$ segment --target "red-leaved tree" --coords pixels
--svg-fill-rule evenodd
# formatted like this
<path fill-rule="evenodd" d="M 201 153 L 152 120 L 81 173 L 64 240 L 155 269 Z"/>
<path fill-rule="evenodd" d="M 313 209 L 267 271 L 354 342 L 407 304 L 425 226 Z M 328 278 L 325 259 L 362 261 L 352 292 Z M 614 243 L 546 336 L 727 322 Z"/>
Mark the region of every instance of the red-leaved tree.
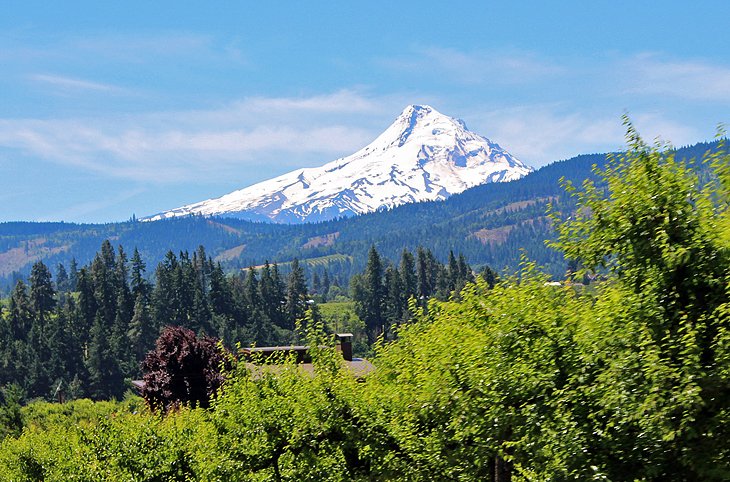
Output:
<path fill-rule="evenodd" d="M 225 379 L 225 372 L 229 366 L 227 354 L 215 338 L 207 337 L 199 339 L 192 330 L 175 326 L 167 326 L 156 341 L 155 349 L 148 353 L 142 364 L 144 386 L 141 393 L 149 406 L 154 410 L 167 411 L 172 408 L 183 405 L 206 408 L 209 406 L 211 397 L 219 390 Z"/>

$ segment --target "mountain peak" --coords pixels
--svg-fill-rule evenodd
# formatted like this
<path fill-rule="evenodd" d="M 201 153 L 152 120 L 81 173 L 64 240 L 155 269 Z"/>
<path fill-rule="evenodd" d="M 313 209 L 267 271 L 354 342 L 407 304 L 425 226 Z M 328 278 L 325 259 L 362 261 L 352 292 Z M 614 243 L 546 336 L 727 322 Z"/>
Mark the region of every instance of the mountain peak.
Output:
<path fill-rule="evenodd" d="M 400 147 L 413 138 L 418 142 L 423 141 L 428 137 L 439 135 L 445 135 L 451 137 L 463 135 L 463 131 L 467 131 L 465 123 L 461 120 L 452 118 L 441 113 L 429 105 L 412 104 L 407 106 L 395 120 L 392 125 L 372 144 L 396 145 Z"/>
<path fill-rule="evenodd" d="M 399 117 L 410 117 L 415 114 L 422 115 L 428 114 L 432 112 L 438 112 L 429 105 L 409 104 L 411 105 L 406 106 Z"/>
<path fill-rule="evenodd" d="M 249 219 L 268 219 L 278 222 L 297 222 L 318 221 L 387 209 L 410 202 L 441 200 L 479 184 L 515 180 L 532 170 L 492 141 L 468 130 L 462 121 L 446 116 L 429 105 L 408 105 L 388 128 L 369 145 L 349 156 L 341 158 L 317 168 L 300 169 L 214 199 L 188 205 L 146 218 L 152 220 L 193 214 L 206 215 L 226 215 Z"/>

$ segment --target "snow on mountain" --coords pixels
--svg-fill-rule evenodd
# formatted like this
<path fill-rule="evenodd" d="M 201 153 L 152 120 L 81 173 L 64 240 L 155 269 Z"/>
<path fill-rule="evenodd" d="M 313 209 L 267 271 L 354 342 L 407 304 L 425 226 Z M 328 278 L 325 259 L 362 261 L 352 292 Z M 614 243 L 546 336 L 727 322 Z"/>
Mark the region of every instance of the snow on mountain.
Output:
<path fill-rule="evenodd" d="M 275 222 L 294 223 L 320 221 L 392 208 L 406 203 L 446 199 L 450 196 L 480 184 L 516 180 L 532 170 L 492 141 L 468 130 L 464 122 L 444 115 L 429 106 L 412 105 L 407 107 L 387 129 L 368 146 L 349 156 L 338 159 L 320 167 L 300 169 L 217 198 L 187 205 L 145 218 L 149 221 L 194 214 L 208 216 L 220 215 L 250 219 L 268 219 Z"/>

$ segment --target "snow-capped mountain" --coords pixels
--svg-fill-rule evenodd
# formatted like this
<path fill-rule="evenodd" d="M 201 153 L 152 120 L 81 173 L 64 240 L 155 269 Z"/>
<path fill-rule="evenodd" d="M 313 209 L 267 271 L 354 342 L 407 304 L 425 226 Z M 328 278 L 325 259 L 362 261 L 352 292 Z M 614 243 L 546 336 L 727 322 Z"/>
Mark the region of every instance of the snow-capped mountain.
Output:
<path fill-rule="evenodd" d="M 354 215 L 386 209 L 413 202 L 440 200 L 480 184 L 516 180 L 532 170 L 492 141 L 468 130 L 464 122 L 447 116 L 426 105 L 412 105 L 407 107 L 385 131 L 368 146 L 349 156 L 338 159 L 320 167 L 300 169 L 217 198 L 187 205 L 145 218 L 149 221 L 194 214 L 208 216 L 222 215 L 250 219 L 269 219 L 276 222 L 293 223 L 328 220 L 336 217 Z"/>

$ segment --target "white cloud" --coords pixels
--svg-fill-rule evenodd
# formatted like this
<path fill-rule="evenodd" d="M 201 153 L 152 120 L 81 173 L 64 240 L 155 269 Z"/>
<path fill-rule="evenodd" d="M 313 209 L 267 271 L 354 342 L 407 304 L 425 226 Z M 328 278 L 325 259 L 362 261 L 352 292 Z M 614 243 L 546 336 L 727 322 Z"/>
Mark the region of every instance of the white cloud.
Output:
<path fill-rule="evenodd" d="M 318 165 L 361 148 L 373 139 L 388 124 L 382 122 L 383 117 L 393 115 L 391 109 L 392 100 L 365 96 L 353 91 L 340 91 L 331 94 L 297 98 L 247 98 L 218 109 L 203 111 L 162 112 L 104 118 L 74 119 L 0 119 L 0 147 L 21 151 L 28 156 L 66 165 L 112 177 L 158 182 L 176 182 L 200 179 L 217 179 L 264 165 L 281 172 L 309 163 Z"/>
<path fill-rule="evenodd" d="M 80 79 L 56 75 L 42 74 L 34 74 L 27 76 L 30 80 L 57 88 L 78 90 L 95 91 L 110 93 L 119 93 L 124 92 L 124 89 L 111 84 L 95 82 L 87 80 Z"/>
<path fill-rule="evenodd" d="M 472 124 L 477 131 L 485 134 L 522 160 L 534 166 L 541 166 L 553 161 L 564 159 L 580 154 L 613 151 L 623 149 L 625 145 L 625 129 L 621 121 L 621 112 L 578 112 L 559 105 L 533 105 L 485 112 L 474 112 Z M 702 139 L 701 135 L 693 128 L 658 113 L 639 112 L 631 116 L 632 122 L 645 139 L 650 142 L 657 136 L 678 146 L 692 143 Z"/>
<path fill-rule="evenodd" d="M 730 67 L 699 60 L 665 60 L 656 55 L 650 54 L 641 54 L 623 63 L 626 73 L 624 80 L 627 92 L 652 95 L 665 95 L 692 100 L 730 102 Z"/>
<path fill-rule="evenodd" d="M 294 110 L 301 111 L 328 113 L 349 113 L 376 112 L 382 109 L 382 105 L 375 99 L 366 97 L 354 91 L 348 90 L 341 90 L 336 93 L 299 98 L 280 98 L 254 97 L 241 102 L 238 106 L 247 111 L 255 110 L 260 111 L 283 111 L 289 113 Z"/>

